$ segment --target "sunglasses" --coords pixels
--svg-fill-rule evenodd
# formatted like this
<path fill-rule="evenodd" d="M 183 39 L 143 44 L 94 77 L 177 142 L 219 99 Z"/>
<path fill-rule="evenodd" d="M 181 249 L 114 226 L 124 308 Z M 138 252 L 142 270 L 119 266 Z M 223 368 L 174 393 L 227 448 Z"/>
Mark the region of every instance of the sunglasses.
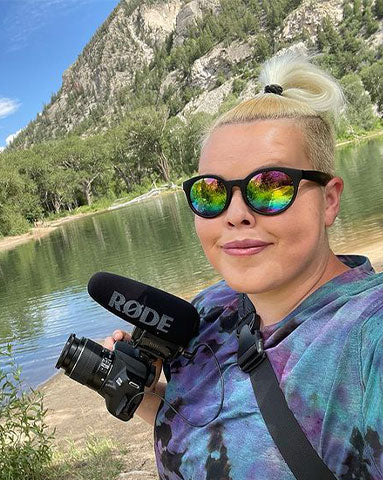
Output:
<path fill-rule="evenodd" d="M 293 203 L 296 197 L 300 181 L 304 179 L 315 182 L 323 186 L 327 184 L 333 177 L 323 172 L 310 170 L 301 170 L 282 167 L 270 167 L 256 170 L 243 179 L 233 180 L 225 180 L 216 175 L 203 175 L 194 177 L 184 182 L 183 187 L 190 207 L 194 213 L 203 218 L 214 218 L 221 214 L 229 205 L 231 200 L 233 186 L 239 186 L 245 203 L 254 211 L 263 215 L 274 215 L 279 214 L 288 209 Z"/>

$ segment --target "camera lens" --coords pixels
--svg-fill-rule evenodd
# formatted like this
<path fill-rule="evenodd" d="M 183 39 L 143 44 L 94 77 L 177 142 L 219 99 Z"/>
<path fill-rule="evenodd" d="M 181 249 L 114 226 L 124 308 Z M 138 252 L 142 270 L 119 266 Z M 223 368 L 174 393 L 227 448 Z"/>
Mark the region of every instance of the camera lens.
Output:
<path fill-rule="evenodd" d="M 97 391 L 101 388 L 106 379 L 113 364 L 114 353 L 89 339 L 83 337 L 79 340 L 75 334 L 71 334 L 66 343 L 56 364 L 56 368 L 63 368 L 67 375 L 80 383 L 85 385 Z"/>
<path fill-rule="evenodd" d="M 67 372 L 72 370 L 75 360 L 78 356 L 79 352 L 78 352 L 77 356 L 75 355 L 80 346 L 80 348 L 81 351 L 80 343 L 81 345 L 81 340 L 77 339 L 75 334 L 71 334 L 66 343 L 56 364 L 55 368 L 60 369 L 58 368 L 62 368 Z"/>

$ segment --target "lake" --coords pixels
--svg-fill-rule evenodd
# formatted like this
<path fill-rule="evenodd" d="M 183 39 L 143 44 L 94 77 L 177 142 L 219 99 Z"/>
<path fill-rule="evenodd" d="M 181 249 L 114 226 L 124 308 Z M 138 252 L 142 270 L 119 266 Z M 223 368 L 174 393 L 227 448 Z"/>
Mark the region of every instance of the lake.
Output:
<path fill-rule="evenodd" d="M 86 288 L 89 279 L 96 271 L 108 271 L 146 283 L 190 300 L 199 290 L 219 279 L 206 259 L 194 231 L 193 216 L 181 191 L 176 191 L 115 210 L 89 216 L 64 224 L 47 237 L 21 245 L 12 250 L 0 252 L 0 349 L 8 343 L 12 344 L 17 363 L 22 367 L 22 378 L 34 388 L 56 372 L 54 365 L 70 333 L 95 339 L 104 338 L 117 328 L 130 329 L 130 325 L 103 309 L 88 296 Z M 366 254 L 377 270 L 382 270 L 382 136 L 373 139 L 340 147 L 337 152 L 336 171 L 345 181 L 340 214 L 330 232 L 330 242 L 335 253 Z"/>

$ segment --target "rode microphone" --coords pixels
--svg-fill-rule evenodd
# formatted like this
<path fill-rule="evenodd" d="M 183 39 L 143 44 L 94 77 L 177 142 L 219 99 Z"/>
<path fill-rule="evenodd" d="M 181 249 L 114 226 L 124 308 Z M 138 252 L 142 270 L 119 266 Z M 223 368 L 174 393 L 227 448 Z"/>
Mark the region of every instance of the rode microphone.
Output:
<path fill-rule="evenodd" d="M 90 296 L 103 307 L 112 313 L 135 326 L 132 336 L 133 345 L 148 354 L 151 359 L 160 358 L 168 360 L 182 353 L 190 341 L 198 333 L 199 315 L 196 309 L 188 302 L 178 297 L 156 288 L 128 278 L 105 272 L 100 272 L 93 275 L 88 284 L 88 291 Z"/>

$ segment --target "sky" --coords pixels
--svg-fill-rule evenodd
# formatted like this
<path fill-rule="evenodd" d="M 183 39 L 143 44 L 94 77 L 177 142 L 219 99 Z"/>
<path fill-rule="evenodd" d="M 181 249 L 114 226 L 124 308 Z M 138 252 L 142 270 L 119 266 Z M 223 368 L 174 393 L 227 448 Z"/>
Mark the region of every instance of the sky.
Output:
<path fill-rule="evenodd" d="M 52 94 L 58 91 L 62 82 L 62 74 L 76 59 L 97 29 L 104 21 L 120 0 L 0 0 L 0 149 L 4 148 L 14 135 L 29 123 L 43 108 L 44 104 L 49 103 Z"/>

